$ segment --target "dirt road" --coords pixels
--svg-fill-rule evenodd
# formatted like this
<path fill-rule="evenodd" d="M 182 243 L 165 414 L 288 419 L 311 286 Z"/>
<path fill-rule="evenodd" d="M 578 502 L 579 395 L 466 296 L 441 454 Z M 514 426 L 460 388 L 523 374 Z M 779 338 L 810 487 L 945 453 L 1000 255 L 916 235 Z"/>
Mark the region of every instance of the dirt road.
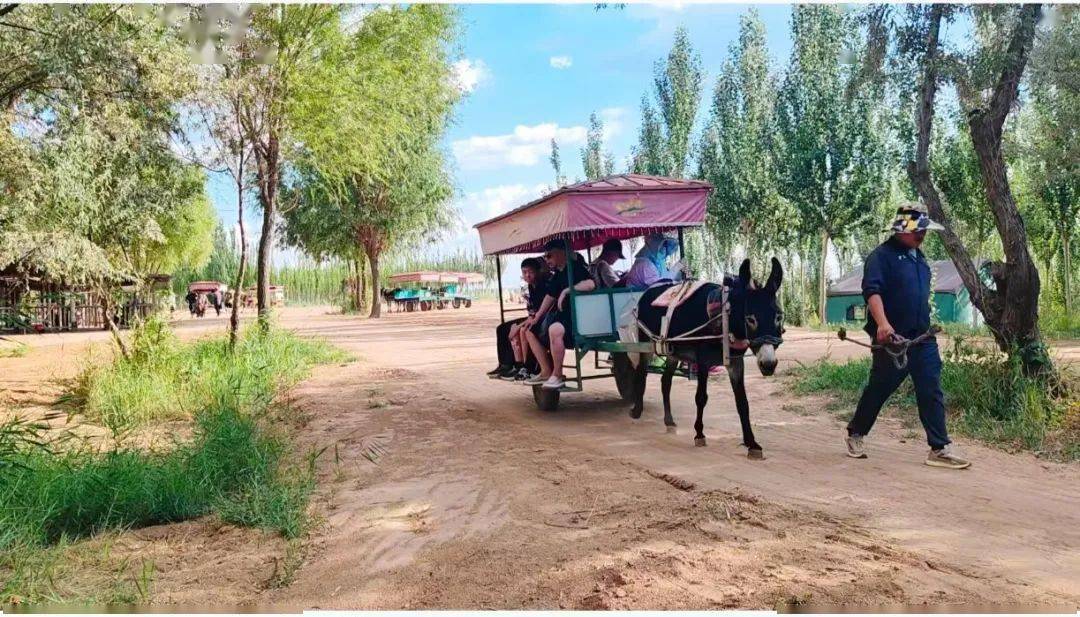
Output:
<path fill-rule="evenodd" d="M 281 558 L 279 545 L 250 530 L 227 530 L 207 520 L 134 532 L 116 544 L 121 550 L 154 557 L 156 603 L 337 608 L 828 608 L 969 610 L 990 607 L 1076 610 L 1080 594 L 1080 466 L 1046 463 L 1028 455 L 1011 455 L 969 443 L 960 444 L 976 464 L 962 473 L 922 466 L 925 443 L 893 419 L 881 423 L 870 441 L 870 459 L 859 461 L 843 457 L 840 422 L 816 400 L 789 396 L 783 374 L 793 361 L 860 352 L 855 348 L 826 343 L 821 332 L 788 332 L 778 377 L 747 379 L 754 427 L 768 459 L 749 461 L 738 443 L 738 424 L 726 378 L 713 383 L 706 419 L 707 449 L 692 446 L 693 384 L 677 380 L 672 399 L 679 433 L 665 433 L 655 379 L 647 395 L 645 418 L 634 423 L 610 381 L 591 382 L 583 394 L 566 394 L 557 413 L 538 412 L 527 388 L 488 380 L 483 374 L 493 363 L 494 306 L 479 304 L 470 309 L 391 315 L 374 322 L 307 310 L 285 310 L 281 324 L 309 335 L 325 337 L 357 356 L 357 363 L 321 369 L 289 397 L 308 417 L 296 436 L 305 447 L 328 448 L 320 460 L 320 491 L 314 503 L 322 522 L 303 547 Z"/>

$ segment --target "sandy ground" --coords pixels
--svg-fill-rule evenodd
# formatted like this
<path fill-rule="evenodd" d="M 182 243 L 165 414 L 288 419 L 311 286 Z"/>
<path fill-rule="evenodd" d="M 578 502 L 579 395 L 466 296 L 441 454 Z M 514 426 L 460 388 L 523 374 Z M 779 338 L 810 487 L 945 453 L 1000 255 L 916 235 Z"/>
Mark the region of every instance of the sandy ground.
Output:
<path fill-rule="evenodd" d="M 892 418 L 881 421 L 870 441 L 870 459 L 858 461 L 843 456 L 841 423 L 820 400 L 790 396 L 784 374 L 794 362 L 862 353 L 819 332 L 791 330 L 782 349 L 779 375 L 767 379 L 754 372 L 747 378 L 752 418 L 767 460 L 749 461 L 739 443 L 738 423 L 726 377 L 714 382 L 706 416 L 707 448 L 692 447 L 693 383 L 677 379 L 672 399 L 679 432 L 669 435 L 662 425 L 657 378 L 651 379 L 644 419 L 633 422 L 610 380 L 588 382 L 585 393 L 564 395 L 559 412 L 539 412 L 527 388 L 489 380 L 482 373 L 493 365 L 494 305 L 479 303 L 468 309 L 390 315 L 371 321 L 330 314 L 326 309 L 287 309 L 280 322 L 306 335 L 325 337 L 357 356 L 356 363 L 321 368 L 289 396 L 306 419 L 295 435 L 303 448 L 323 449 L 314 508 L 320 523 L 307 539 L 291 546 L 265 534 L 201 520 L 120 534 L 115 553 L 154 562 L 154 602 L 174 606 L 317 608 L 738 608 L 906 610 L 1052 609 L 1074 611 L 1080 601 L 1080 468 L 961 442 L 974 467 L 961 472 L 927 468 L 923 438 Z M 10 406 L 41 410 L 76 371 L 88 345 L 108 338 L 96 333 L 37 337 L 26 357 L 0 359 L 0 382 Z M 224 320 L 209 318 L 179 325 L 183 337 L 223 328 Z"/>

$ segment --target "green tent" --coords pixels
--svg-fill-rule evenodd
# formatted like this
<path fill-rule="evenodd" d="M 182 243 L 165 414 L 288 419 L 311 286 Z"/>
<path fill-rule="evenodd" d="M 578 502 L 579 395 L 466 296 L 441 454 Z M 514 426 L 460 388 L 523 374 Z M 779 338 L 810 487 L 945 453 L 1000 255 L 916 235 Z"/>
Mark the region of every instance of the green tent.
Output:
<path fill-rule="evenodd" d="M 981 317 L 970 301 L 969 295 L 953 263 L 948 260 L 929 261 L 933 271 L 935 320 L 944 323 L 956 322 L 974 324 L 981 322 Z M 826 315 L 828 323 L 836 323 L 852 321 L 861 322 L 866 320 L 866 305 L 861 293 L 862 277 L 862 268 L 843 276 L 827 290 Z"/>

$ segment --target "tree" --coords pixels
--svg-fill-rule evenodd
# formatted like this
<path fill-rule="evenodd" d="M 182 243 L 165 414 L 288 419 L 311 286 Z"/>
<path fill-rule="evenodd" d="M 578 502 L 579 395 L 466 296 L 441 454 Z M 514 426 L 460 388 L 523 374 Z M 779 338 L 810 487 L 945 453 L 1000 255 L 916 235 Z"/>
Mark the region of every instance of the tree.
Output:
<path fill-rule="evenodd" d="M 561 160 L 558 145 L 555 139 L 551 138 L 551 152 L 549 158 L 554 174 L 556 188 L 564 186 L 566 183 L 566 179 L 562 172 Z"/>
<path fill-rule="evenodd" d="M 1042 9 L 1038 4 L 998 7 L 980 16 L 1001 19 L 1011 24 L 997 41 L 984 41 L 976 53 L 969 55 L 944 51 L 940 38 L 941 24 L 955 13 L 956 7 L 938 4 L 911 9 L 912 25 L 921 36 L 906 51 L 915 57 L 923 70 L 916 107 L 917 146 L 914 159 L 907 164 L 909 177 L 932 216 L 946 226 L 939 236 L 966 286 L 972 301 L 983 315 L 1001 350 L 1018 355 L 1027 375 L 1047 376 L 1053 369 L 1038 327 L 1039 273 L 1029 253 L 1026 229 L 1011 189 L 1002 148 L 1003 126 L 1016 101 Z M 953 81 L 966 112 L 968 131 L 976 154 L 986 199 L 993 216 L 1006 261 L 990 263 L 991 283 L 983 282 L 964 243 L 955 232 L 931 173 L 929 154 L 936 92 L 942 77 Z"/>
<path fill-rule="evenodd" d="M 857 44 L 855 23 L 845 16 L 841 7 L 828 5 L 799 5 L 794 10 L 792 21 L 794 44 L 789 66 L 781 88 L 777 110 L 778 137 L 777 160 L 780 193 L 796 208 L 802 233 L 817 233 L 820 237 L 818 273 L 818 310 L 821 323 L 825 321 L 827 276 L 826 263 L 830 241 L 847 235 L 852 229 L 872 221 L 878 203 L 887 195 L 886 161 L 883 137 L 885 130 L 880 112 L 881 86 L 873 83 L 862 84 L 863 71 L 843 61 Z"/>
<path fill-rule="evenodd" d="M 367 13 L 355 33 L 340 33 L 337 45 L 321 58 L 320 66 L 305 80 L 304 95 L 291 110 L 304 148 L 303 171 L 289 188 L 299 204 L 285 218 L 286 235 L 306 250 L 346 255 L 361 247 L 371 270 L 373 319 L 380 316 L 378 292 L 380 255 L 393 246 L 413 243 L 449 225 L 452 213 L 447 205 L 453 192 L 444 154 L 438 146 L 459 91 L 452 84 L 449 51 L 457 13 L 445 6 L 414 5 L 406 8 L 396 7 Z M 323 222 L 312 219 L 320 212 Z"/>
<path fill-rule="evenodd" d="M 741 18 L 740 37 L 730 48 L 728 61 L 723 65 L 714 90 L 711 111 L 701 140 L 698 175 L 715 186 L 709 204 L 708 229 L 721 247 L 729 252 L 738 236 L 744 238 L 748 256 L 755 246 L 762 247 L 775 233 L 783 207 L 776 189 L 776 173 L 772 155 L 775 129 L 776 84 L 769 70 L 764 26 L 755 10 L 751 10 Z"/>
<path fill-rule="evenodd" d="M 634 158 L 634 172 L 655 175 L 680 177 L 685 174 L 690 154 L 690 136 L 696 117 L 701 95 L 703 75 L 700 58 L 691 46 L 686 28 L 676 29 L 673 46 L 666 59 L 657 62 L 654 68 L 654 89 L 657 102 L 657 109 L 652 108 L 647 95 L 642 99 L 642 124 Z"/>
<path fill-rule="evenodd" d="M 1073 251 L 1080 226 L 1080 77 L 1080 9 L 1072 4 L 1052 7 L 1051 25 L 1039 34 L 1032 52 L 1030 123 L 1024 159 L 1033 188 L 1035 203 L 1052 225 L 1053 241 L 1049 248 L 1060 253 L 1062 266 L 1059 270 L 1066 313 L 1072 314 Z"/>
<path fill-rule="evenodd" d="M 265 328 L 269 322 L 269 288 L 275 219 L 279 209 L 279 189 L 286 163 L 293 154 L 289 148 L 295 143 L 292 137 L 296 127 L 290 125 L 288 112 L 304 89 L 298 87 L 305 75 L 317 66 L 335 34 L 342 8 L 330 5 L 262 5 L 252 8 L 250 34 L 240 48 L 237 79 L 244 87 L 240 94 L 240 106 L 245 137 L 252 149 L 258 200 L 263 215 L 256 262 L 257 276 L 257 306 L 259 323 Z"/>
<path fill-rule="evenodd" d="M 614 162 L 611 153 L 604 150 L 603 135 L 603 123 L 594 111 L 590 116 L 586 147 L 581 150 L 582 165 L 586 180 L 595 180 L 614 174 Z"/>

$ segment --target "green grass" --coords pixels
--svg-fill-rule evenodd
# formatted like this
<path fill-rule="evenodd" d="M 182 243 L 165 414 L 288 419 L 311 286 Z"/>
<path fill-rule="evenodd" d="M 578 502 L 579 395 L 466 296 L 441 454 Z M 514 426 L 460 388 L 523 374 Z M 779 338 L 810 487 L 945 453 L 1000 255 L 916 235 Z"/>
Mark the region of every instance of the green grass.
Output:
<path fill-rule="evenodd" d="M 1018 361 L 1008 359 L 986 348 L 971 345 L 959 338 L 943 353 L 942 388 L 945 394 L 950 431 L 1006 448 L 1030 450 L 1054 459 L 1080 460 L 1080 402 L 1075 376 L 1068 373 L 1068 368 L 1059 368 L 1059 374 L 1052 383 L 1041 383 L 1022 374 Z M 827 359 L 793 370 L 794 392 L 801 394 L 824 393 L 832 395 L 849 416 L 868 378 L 870 364 L 869 356 L 838 363 Z M 900 414 L 905 423 L 917 422 L 916 402 L 912 385 L 908 378 L 890 400 L 889 406 Z"/>
<path fill-rule="evenodd" d="M 229 353 L 226 338 L 220 337 L 181 345 L 161 322 L 151 321 L 135 332 L 132 338 L 132 358 L 99 368 L 91 367 L 84 372 L 67 403 L 116 434 L 155 422 L 190 418 L 202 408 L 221 405 L 226 401 L 237 405 L 240 410 L 247 411 L 264 403 L 259 396 L 289 388 L 303 379 L 314 365 L 342 360 L 348 356 L 324 342 L 302 339 L 285 331 L 273 329 L 264 334 L 254 327 L 245 332 L 239 340 L 235 353 Z"/>
<path fill-rule="evenodd" d="M 139 330 L 132 339 L 133 358 L 89 370 L 68 402 L 118 432 L 160 420 L 187 417 L 193 419 L 193 437 L 150 450 L 119 440 L 107 451 L 71 437 L 46 442 L 42 426 L 15 420 L 0 425 L 0 603 L 12 597 L 31 602 L 79 599 L 114 601 L 145 596 L 148 576 L 128 573 L 105 579 L 107 587 L 69 591 L 70 581 L 57 581 L 57 573 L 72 570 L 71 559 L 81 545 L 77 540 L 116 531 L 213 515 L 228 523 L 263 529 L 293 540 L 303 535 L 308 525 L 307 503 L 314 484 L 315 452 L 297 462 L 274 404 L 275 396 L 304 377 L 314 364 L 340 359 L 344 355 L 324 344 L 302 340 L 286 332 L 250 330 L 243 335 L 233 356 L 221 338 L 180 345 L 162 325 L 151 323 Z"/>
<path fill-rule="evenodd" d="M 19 344 L 12 347 L 0 347 L 0 358 L 17 358 L 26 356 L 29 350 L 29 346 L 23 344 Z"/>

